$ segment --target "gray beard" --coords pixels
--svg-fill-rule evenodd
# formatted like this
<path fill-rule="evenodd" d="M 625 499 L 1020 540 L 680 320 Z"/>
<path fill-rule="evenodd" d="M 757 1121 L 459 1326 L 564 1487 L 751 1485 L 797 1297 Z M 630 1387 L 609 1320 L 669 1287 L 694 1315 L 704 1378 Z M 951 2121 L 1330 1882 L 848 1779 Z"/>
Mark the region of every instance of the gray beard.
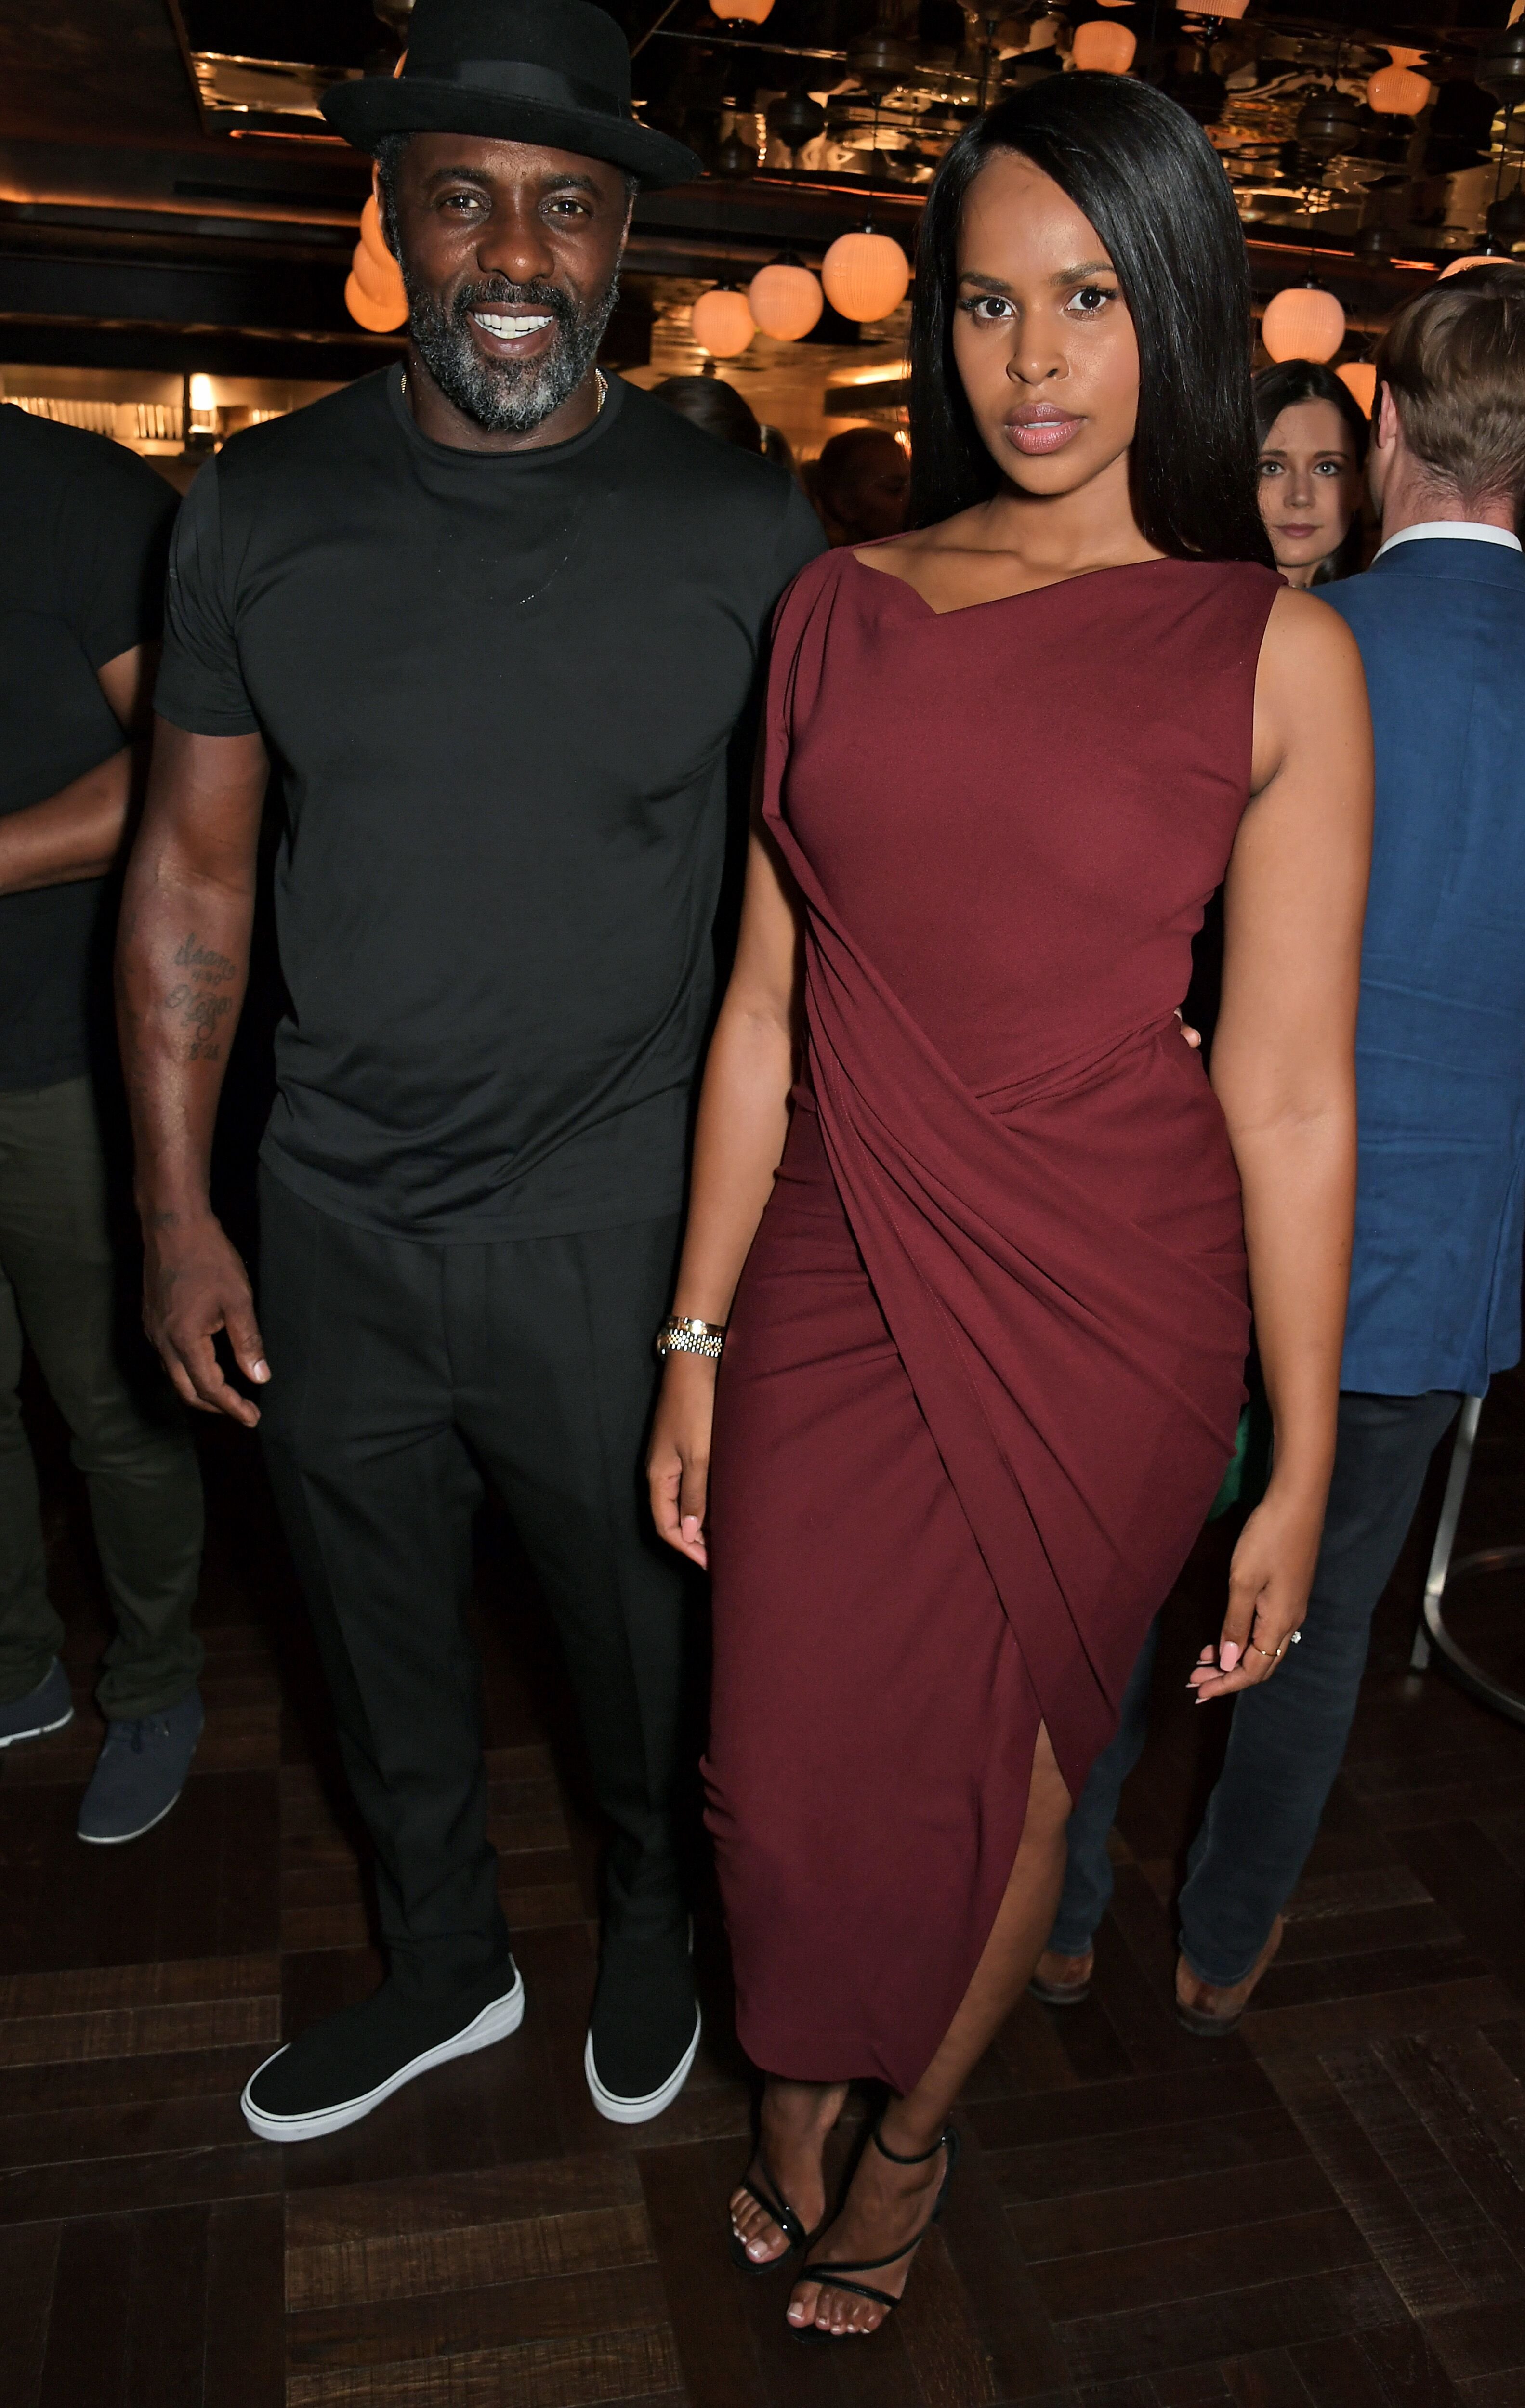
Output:
<path fill-rule="evenodd" d="M 441 308 L 432 294 L 413 284 L 403 268 L 410 305 L 409 333 L 439 392 L 487 433 L 530 433 L 571 397 L 594 363 L 618 295 L 618 270 L 603 292 L 579 309 L 557 288 L 534 284 L 511 286 L 499 280 L 461 288 L 449 308 Z M 554 316 L 557 327 L 550 349 L 531 361 L 490 361 L 478 350 L 465 321 L 476 308 L 543 311 Z"/>

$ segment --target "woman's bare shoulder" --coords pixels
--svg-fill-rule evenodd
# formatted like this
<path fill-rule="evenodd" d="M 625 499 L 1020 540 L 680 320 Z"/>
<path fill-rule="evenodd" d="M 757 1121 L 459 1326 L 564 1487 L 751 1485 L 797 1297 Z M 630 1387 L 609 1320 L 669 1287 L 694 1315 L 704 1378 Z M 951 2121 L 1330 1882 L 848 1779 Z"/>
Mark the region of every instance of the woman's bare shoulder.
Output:
<path fill-rule="evenodd" d="M 1364 681 L 1359 647 L 1345 619 L 1316 593 L 1284 586 L 1274 595 L 1265 629 L 1260 656 L 1261 672 L 1278 679 L 1312 676 L 1324 682 L 1351 679 L 1364 691 Z"/>

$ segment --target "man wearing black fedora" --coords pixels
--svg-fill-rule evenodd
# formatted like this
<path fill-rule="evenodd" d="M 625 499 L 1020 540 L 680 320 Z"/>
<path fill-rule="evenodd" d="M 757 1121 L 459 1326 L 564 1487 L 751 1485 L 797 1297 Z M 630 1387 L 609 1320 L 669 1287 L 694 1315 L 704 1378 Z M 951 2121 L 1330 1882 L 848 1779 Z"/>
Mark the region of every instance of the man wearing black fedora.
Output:
<path fill-rule="evenodd" d="M 413 2076 L 513 2032 L 525 2011 L 489 1845 L 476 1655 L 466 1627 L 472 1512 L 486 1476 L 507 1502 L 557 1626 L 610 1836 L 585 2074 L 600 2113 L 631 2124 L 661 2112 L 685 2081 L 699 2037 L 686 1911 L 673 1841 L 685 1591 L 646 1526 L 640 1462 L 679 1233 L 691 1089 L 708 1018 L 733 763 L 774 600 L 821 538 L 790 480 L 596 369 L 636 187 L 694 176 L 693 154 L 633 119 L 625 37 L 588 0 L 417 0 L 403 72 L 338 85 L 324 104 L 333 124 L 375 157 L 381 214 L 410 296 L 407 362 L 230 442 L 191 489 L 174 549 L 153 778 L 126 892 L 119 975 L 147 1250 L 146 1321 L 185 1400 L 262 1429 L 266 1456 L 332 1685 L 345 1766 L 372 1836 L 387 1977 L 376 1994 L 300 2033 L 251 2078 L 243 2113 L 265 2138 L 302 2140 L 356 2122 Z M 266 784 L 279 800 L 276 925 L 290 1009 L 278 1035 L 278 1096 L 262 1150 L 261 1306 L 208 1202 L 208 1159 L 225 1056 L 244 990 Z"/>

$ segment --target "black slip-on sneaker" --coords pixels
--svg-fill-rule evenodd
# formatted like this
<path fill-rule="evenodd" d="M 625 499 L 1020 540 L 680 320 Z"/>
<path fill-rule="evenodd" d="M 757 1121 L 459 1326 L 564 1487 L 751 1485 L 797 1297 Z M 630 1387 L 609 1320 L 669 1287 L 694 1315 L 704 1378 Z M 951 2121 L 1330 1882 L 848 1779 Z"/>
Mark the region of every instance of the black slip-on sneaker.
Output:
<path fill-rule="evenodd" d="M 596 2107 L 607 2120 L 625 2125 L 640 2125 L 660 2114 L 680 2094 L 695 2061 L 702 2029 L 693 1978 L 691 1928 L 686 1926 L 652 1937 L 605 1936 L 596 1993 L 584 2049 L 584 2075 Z"/>
<path fill-rule="evenodd" d="M 74 1710 L 69 1682 L 61 1661 L 55 1657 L 42 1682 L 20 1698 L 0 1704 L 0 1748 L 46 1736 L 66 1726 L 73 1717 Z"/>
<path fill-rule="evenodd" d="M 172 1706 L 149 1717 L 108 1721 L 106 1738 L 78 1814 L 77 1830 L 79 1840 L 94 1845 L 117 1845 L 142 1836 L 165 1817 L 181 1796 L 206 1720 L 199 1689 L 194 1688 Z"/>
<path fill-rule="evenodd" d="M 250 2079 L 239 2101 L 246 2120 L 257 2137 L 284 2143 L 318 2138 L 360 2121 L 409 2082 L 448 2061 L 488 2047 L 516 2030 L 523 2019 L 525 1995 L 522 1977 L 511 1959 L 509 1967 L 469 1991 L 443 2000 L 422 2000 L 399 1990 L 390 1980 L 369 1999 L 325 2018 L 263 2063 Z"/>

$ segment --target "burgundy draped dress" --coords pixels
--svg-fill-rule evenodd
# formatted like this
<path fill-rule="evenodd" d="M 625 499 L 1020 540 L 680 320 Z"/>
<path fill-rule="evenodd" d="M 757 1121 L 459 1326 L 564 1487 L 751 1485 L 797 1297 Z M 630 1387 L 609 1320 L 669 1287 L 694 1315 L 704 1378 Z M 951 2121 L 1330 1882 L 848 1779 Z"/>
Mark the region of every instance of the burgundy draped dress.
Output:
<path fill-rule="evenodd" d="M 813 2081 L 873 2075 L 909 2090 L 941 2042 L 987 1942 L 1019 1843 L 1040 1723 L 1073 1796 L 1110 1735 L 1139 1646 L 1201 1526 L 1230 1455 L 1243 1393 L 1247 1310 L 1240 1186 L 1218 1105 L 1175 1020 L 1203 907 L 1222 878 L 1249 788 L 1255 669 L 1278 579 L 1259 566 L 1160 561 L 1093 572 L 1032 593 L 937 615 L 909 584 L 839 550 L 804 570 L 780 610 L 768 708 L 766 817 L 805 901 L 807 1054 L 784 1158 L 739 1288 L 718 1384 L 711 1495 L 716 1672 L 707 1782 L 746 2050 L 767 2071 Z"/>

